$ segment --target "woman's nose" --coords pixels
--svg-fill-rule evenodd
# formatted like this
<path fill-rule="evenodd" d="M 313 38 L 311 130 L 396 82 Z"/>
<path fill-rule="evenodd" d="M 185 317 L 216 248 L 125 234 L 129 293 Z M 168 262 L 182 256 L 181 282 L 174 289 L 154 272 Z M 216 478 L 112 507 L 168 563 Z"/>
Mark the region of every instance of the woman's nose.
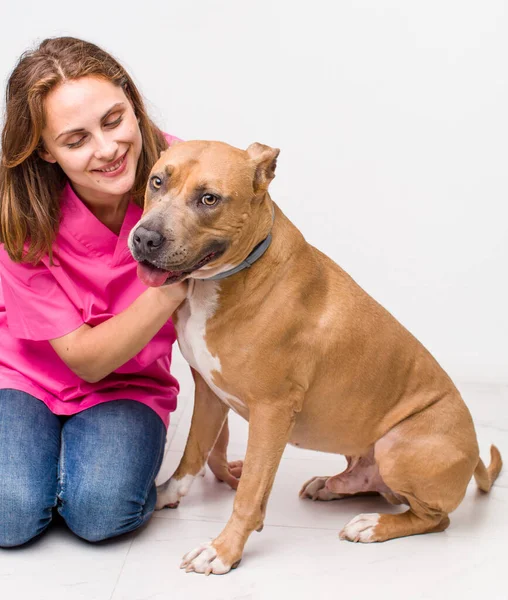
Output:
<path fill-rule="evenodd" d="M 118 144 L 115 141 L 106 139 L 107 138 L 100 138 L 97 144 L 97 147 L 95 151 L 95 157 L 100 160 L 110 161 L 114 159 L 118 148 Z"/>

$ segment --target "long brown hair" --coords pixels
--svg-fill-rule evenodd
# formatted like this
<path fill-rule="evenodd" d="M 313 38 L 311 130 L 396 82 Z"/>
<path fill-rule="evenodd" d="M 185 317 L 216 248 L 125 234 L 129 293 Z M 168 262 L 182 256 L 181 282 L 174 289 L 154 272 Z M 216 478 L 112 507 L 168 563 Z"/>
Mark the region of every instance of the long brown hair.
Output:
<path fill-rule="evenodd" d="M 132 192 L 133 201 L 142 207 L 145 185 L 151 168 L 158 158 L 161 151 L 168 146 L 162 133 L 148 117 L 142 97 L 127 72 L 112 56 L 92 43 L 70 37 L 45 39 L 35 50 L 23 54 L 8 81 L 6 92 L 6 113 L 2 136 L 2 154 L 0 166 L 0 240 L 13 261 L 36 263 L 47 254 L 52 260 L 52 248 L 58 229 L 60 217 L 60 196 L 67 179 L 58 164 L 45 162 L 38 153 L 43 148 L 41 134 L 45 124 L 44 99 L 50 91 L 62 82 L 88 76 L 101 77 L 122 88 L 131 101 L 138 119 L 142 138 L 142 148 Z"/>

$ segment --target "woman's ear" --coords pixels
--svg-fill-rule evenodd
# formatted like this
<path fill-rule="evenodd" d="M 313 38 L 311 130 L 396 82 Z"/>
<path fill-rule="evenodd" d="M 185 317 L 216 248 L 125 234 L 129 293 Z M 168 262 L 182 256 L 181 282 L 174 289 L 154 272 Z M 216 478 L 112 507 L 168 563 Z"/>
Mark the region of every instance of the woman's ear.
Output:
<path fill-rule="evenodd" d="M 52 163 L 56 163 L 57 161 L 54 157 L 50 152 L 46 150 L 44 146 L 40 147 L 37 151 L 40 157 L 41 158 L 47 162 Z"/>

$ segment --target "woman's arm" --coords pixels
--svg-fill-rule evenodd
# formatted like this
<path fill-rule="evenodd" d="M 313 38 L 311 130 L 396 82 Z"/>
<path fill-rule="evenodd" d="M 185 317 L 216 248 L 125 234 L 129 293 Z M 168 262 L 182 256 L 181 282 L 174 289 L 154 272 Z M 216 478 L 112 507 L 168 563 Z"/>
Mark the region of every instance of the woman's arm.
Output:
<path fill-rule="evenodd" d="M 156 288 L 149 288 L 121 313 L 94 327 L 84 324 L 74 331 L 68 334 L 50 341 L 53 348 L 59 356 L 74 373 L 87 382 L 94 383 L 104 378 L 139 353 L 158 332 L 185 298 L 187 291 L 187 282 Z"/>

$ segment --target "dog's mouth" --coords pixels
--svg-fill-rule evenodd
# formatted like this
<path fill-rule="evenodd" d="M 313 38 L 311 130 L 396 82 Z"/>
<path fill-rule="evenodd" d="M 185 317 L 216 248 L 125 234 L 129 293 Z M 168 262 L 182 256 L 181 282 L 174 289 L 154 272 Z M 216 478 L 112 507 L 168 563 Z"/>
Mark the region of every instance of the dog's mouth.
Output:
<path fill-rule="evenodd" d="M 180 270 L 172 271 L 162 269 L 145 260 L 138 263 L 137 270 L 137 275 L 146 286 L 153 287 L 158 287 L 175 283 L 182 280 L 193 272 L 203 267 L 213 260 L 221 256 L 225 250 L 215 250 L 207 254 L 191 268 L 186 270 Z"/>

